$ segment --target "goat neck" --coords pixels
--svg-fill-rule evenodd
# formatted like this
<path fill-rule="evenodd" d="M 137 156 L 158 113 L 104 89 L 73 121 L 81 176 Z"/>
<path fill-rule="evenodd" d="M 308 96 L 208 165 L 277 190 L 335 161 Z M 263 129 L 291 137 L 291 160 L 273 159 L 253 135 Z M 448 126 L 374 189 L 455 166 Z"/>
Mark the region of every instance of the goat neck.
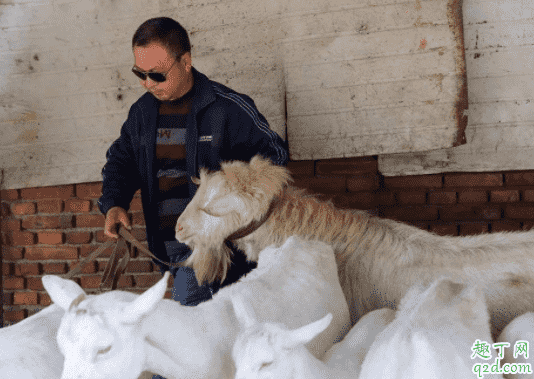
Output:
<path fill-rule="evenodd" d="M 246 226 L 236 231 L 226 238 L 227 240 L 232 241 L 248 236 L 257 230 L 268 220 L 271 215 L 273 211 L 279 204 L 280 199 L 277 196 L 273 198 L 267 211 L 260 220 L 254 220 Z"/>

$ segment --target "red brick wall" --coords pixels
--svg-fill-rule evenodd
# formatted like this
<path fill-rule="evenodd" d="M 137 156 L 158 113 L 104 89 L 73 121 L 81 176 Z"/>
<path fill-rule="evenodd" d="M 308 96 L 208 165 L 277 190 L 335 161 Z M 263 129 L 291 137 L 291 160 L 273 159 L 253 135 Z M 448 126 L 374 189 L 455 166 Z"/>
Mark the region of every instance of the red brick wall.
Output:
<path fill-rule="evenodd" d="M 378 173 L 376 156 L 364 158 L 290 162 L 288 166 L 295 179 L 295 185 L 308 188 L 326 198 L 332 198 L 338 207 L 365 209 L 379 216 L 408 222 L 421 228 L 445 235 L 466 235 L 487 232 L 522 230 L 534 226 L 534 171 L 524 171 L 481 173 L 453 173 L 400 177 L 383 177 Z M 96 202 L 101 192 L 101 183 L 84 183 L 84 184 L 2 191 L 2 214 L 4 319 L 7 324 L 32 315 L 36 308 L 50 304 L 50 299 L 42 287 L 41 276 L 47 274 L 64 274 L 74 267 L 78 260 L 88 255 L 107 239 L 103 235 L 104 216 L 100 214 Z M 135 252 L 127 272 L 119 281 L 119 288 L 141 292 L 162 277 L 149 258 Z M 111 253 L 111 248 L 98 261 L 87 265 L 77 280 L 80 285 L 89 291 L 98 287 L 107 259 Z M 132 202 L 130 213 L 134 234 L 140 241 L 146 241 L 139 192 Z"/>

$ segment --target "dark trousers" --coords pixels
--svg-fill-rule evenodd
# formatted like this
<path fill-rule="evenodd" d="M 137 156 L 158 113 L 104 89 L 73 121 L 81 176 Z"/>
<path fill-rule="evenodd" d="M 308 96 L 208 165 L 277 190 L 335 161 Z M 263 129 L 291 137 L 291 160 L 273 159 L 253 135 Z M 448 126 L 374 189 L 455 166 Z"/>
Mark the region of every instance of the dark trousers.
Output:
<path fill-rule="evenodd" d="M 227 273 L 227 276 L 223 283 L 206 283 L 200 286 L 197 281 L 193 269 L 188 267 L 170 268 L 170 271 L 174 278 L 174 285 L 172 291 L 172 299 L 186 306 L 194 306 L 204 301 L 211 299 L 213 294 L 215 294 L 219 289 L 236 282 L 242 277 L 248 273 L 258 265 L 254 262 L 248 262 L 244 253 L 236 249 L 231 243 L 227 243 L 233 252 L 232 264 Z M 192 253 L 190 249 L 184 250 L 183 245 L 175 241 L 168 241 L 165 242 L 167 253 L 177 252 L 169 256 L 169 261 L 172 263 L 180 262 L 186 260 Z M 154 375 L 152 379 L 165 379 L 158 375 Z"/>

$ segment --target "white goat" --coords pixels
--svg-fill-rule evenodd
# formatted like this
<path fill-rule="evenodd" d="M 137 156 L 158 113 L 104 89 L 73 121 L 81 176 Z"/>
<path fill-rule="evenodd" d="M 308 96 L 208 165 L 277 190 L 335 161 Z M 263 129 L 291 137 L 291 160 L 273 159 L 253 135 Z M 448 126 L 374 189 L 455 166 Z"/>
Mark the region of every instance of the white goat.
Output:
<path fill-rule="evenodd" d="M 492 348 L 488 314 L 483 294 L 479 287 L 455 283 L 447 278 L 439 278 L 426 289 L 422 286 L 414 286 L 402 300 L 395 318 L 376 338 L 366 356 L 361 370 L 360 379 L 378 378 L 385 379 L 441 378 L 474 378 L 476 372 L 479 378 L 483 376 L 483 366 L 476 370 L 474 365 L 493 364 L 474 354 L 473 347 L 477 341 L 488 343 L 488 352 L 492 351 L 492 359 L 497 356 Z M 502 378 L 502 375 L 492 374 L 492 378 Z M 479 350 L 485 355 L 485 351 Z"/>
<path fill-rule="evenodd" d="M 0 379 L 59 379 L 61 376 L 64 360 L 56 339 L 58 329 L 65 311 L 59 305 L 53 304 L 33 315 L 11 326 L 0 329 Z M 63 281 L 73 291 L 80 287 L 70 285 L 72 281 Z M 153 376 L 148 373 L 144 373 L 139 379 L 147 379 Z"/>
<path fill-rule="evenodd" d="M 244 329 L 237 338 L 232 352 L 232 356 L 236 365 L 236 379 L 278 379 L 357 378 L 363 361 L 367 352 L 377 335 L 394 319 L 395 311 L 385 308 L 368 313 L 355 325 L 342 341 L 335 344 L 325 355 L 321 361 L 313 356 L 305 346 L 307 342 L 323 331 L 331 321 L 333 315 L 329 314 L 322 319 L 292 331 L 283 325 L 274 323 L 259 323 L 253 309 L 237 297 L 233 297 L 233 303 L 237 316 Z"/>
<path fill-rule="evenodd" d="M 58 347 L 56 339 L 57 330 L 64 312 L 62 308 L 54 304 L 29 317 L 11 326 L 0 329 L 0 379 L 60 379 L 63 363 L 63 357 Z"/>
<path fill-rule="evenodd" d="M 342 287 L 348 303 L 353 324 L 367 312 L 384 307 L 395 309 L 410 287 L 420 280 L 426 286 L 444 274 L 457 282 L 482 285 L 491 317 L 492 332 L 495 337 L 515 317 L 528 311 L 534 311 L 534 231 L 507 233 L 497 233 L 463 237 L 440 236 L 403 223 L 371 216 L 362 211 L 344 211 L 335 208 L 331 202 L 321 202 L 315 197 L 287 185 L 291 179 L 288 170 L 256 155 L 249 164 L 237 161 L 222 164 L 220 171 L 210 173 L 201 169 L 200 179 L 192 178 L 199 186 L 194 197 L 177 221 L 176 238 L 192 247 L 193 253 L 186 263 L 194 268 L 199 282 L 223 279 L 232 257 L 224 242 L 227 238 L 235 240 L 238 247 L 245 252 L 249 260 L 256 261 L 261 250 L 270 245 L 280 246 L 289 236 L 299 236 L 306 239 L 324 241 L 334 248 Z"/>
<path fill-rule="evenodd" d="M 66 280 L 52 276 L 43 277 L 43 283 L 54 302 L 66 310 L 58 332 L 58 343 L 65 357 L 62 379 L 136 378 L 143 369 L 162 375 L 169 379 L 186 378 L 232 378 L 235 372 L 230 352 L 240 328 L 230 298 L 240 293 L 260 316 L 262 321 L 280 322 L 290 327 L 299 327 L 330 312 L 334 314 L 334 321 L 326 331 L 311 341 L 307 346 L 318 358 L 323 356 L 336 340 L 343 337 L 350 328 L 348 309 L 339 282 L 332 248 L 323 243 L 290 238 L 281 248 L 265 248 L 256 269 L 236 283 L 220 290 L 213 299 L 193 307 L 182 306 L 175 301 L 162 299 L 167 285 L 168 273 L 157 284 L 141 295 L 114 291 L 95 296 L 85 296 L 82 289 L 72 291 L 61 287 Z"/>
<path fill-rule="evenodd" d="M 233 355 L 236 366 L 236 379 L 301 379 L 358 378 L 363 379 L 382 378 L 433 378 L 474 378 L 471 346 L 478 339 L 484 340 L 490 337 L 488 315 L 481 292 L 474 288 L 463 289 L 463 285 L 440 279 L 424 291 L 420 286 L 412 289 L 402 301 L 394 320 L 380 318 L 373 337 L 363 342 L 355 340 L 351 347 L 343 350 L 345 360 L 357 362 L 340 364 L 333 366 L 331 362 L 323 363 L 312 356 L 303 344 L 327 327 L 330 321 L 329 315 L 320 320 L 295 330 L 290 330 L 286 327 L 270 323 L 259 323 L 255 320 L 254 313 L 238 303 L 235 304 L 237 314 L 246 327 L 245 332 L 239 335 L 234 346 Z M 367 350 L 360 370 L 360 359 L 354 359 L 354 348 Z M 379 310 L 367 314 L 355 325 L 354 329 L 361 328 L 360 323 Z M 352 331 L 345 338 L 349 338 Z"/>
<path fill-rule="evenodd" d="M 509 347 L 504 348 L 504 357 L 502 360 L 502 368 L 507 371 L 503 376 L 508 379 L 530 379 L 534 378 L 534 350 L 531 348 L 534 344 L 534 313 L 530 312 L 516 318 L 503 329 L 497 340 L 498 344 L 504 342 L 509 343 Z M 517 342 L 526 341 L 529 345 L 521 344 L 528 347 L 526 355 L 521 351 L 514 357 Z M 513 368 L 510 364 L 515 364 Z M 530 363 L 530 367 L 526 366 Z M 519 343 L 516 348 L 519 348 Z"/>

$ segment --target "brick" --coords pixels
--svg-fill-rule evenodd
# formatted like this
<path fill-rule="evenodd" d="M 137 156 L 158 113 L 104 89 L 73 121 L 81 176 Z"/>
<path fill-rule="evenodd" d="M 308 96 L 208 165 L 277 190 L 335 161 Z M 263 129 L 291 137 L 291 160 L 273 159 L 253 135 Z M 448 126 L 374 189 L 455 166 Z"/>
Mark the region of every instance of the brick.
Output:
<path fill-rule="evenodd" d="M 4 292 L 2 298 L 3 305 L 13 305 L 13 293 L 8 293 Z"/>
<path fill-rule="evenodd" d="M 119 279 L 117 283 L 117 288 L 122 288 L 133 287 L 133 281 L 132 276 L 128 275 L 122 275 Z"/>
<path fill-rule="evenodd" d="M 84 258 L 88 256 L 94 251 L 101 246 L 99 245 L 101 244 L 94 245 L 90 244 L 92 245 L 84 245 L 80 247 L 80 257 Z M 109 258 L 111 255 L 113 251 L 114 247 L 114 245 L 112 245 L 104 250 L 98 257 L 99 258 Z M 110 237 L 109 240 L 113 240 Z"/>
<path fill-rule="evenodd" d="M 442 175 L 418 175 L 398 177 L 384 177 L 384 184 L 387 188 L 396 189 L 417 188 L 415 189 L 428 188 L 442 188 L 443 184 Z"/>
<path fill-rule="evenodd" d="M 39 232 L 37 233 L 38 239 L 38 243 L 41 244 L 48 244 L 53 245 L 62 244 L 64 241 L 64 236 L 62 232 Z"/>
<path fill-rule="evenodd" d="M 51 200 L 41 200 L 37 202 L 37 206 L 39 214 L 40 213 L 48 213 L 57 214 L 63 211 L 63 201 L 59 199 L 53 199 Z"/>
<path fill-rule="evenodd" d="M 498 221 L 500 222 L 495 222 L 491 223 L 491 232 L 494 233 L 500 232 L 517 231 L 521 231 L 522 227 L 520 222 L 504 221 Z"/>
<path fill-rule="evenodd" d="M 428 194 L 428 203 L 433 205 L 442 204 L 455 204 L 457 201 L 457 193 L 452 191 L 433 191 Z"/>
<path fill-rule="evenodd" d="M 99 287 L 101 283 L 101 276 L 97 275 L 93 275 L 91 276 L 84 276 L 80 277 L 81 283 L 81 287 L 84 288 L 99 288 Z"/>
<path fill-rule="evenodd" d="M 426 192 L 418 192 L 414 191 L 412 192 L 400 192 L 396 194 L 397 202 L 401 205 L 421 205 L 426 203 Z"/>
<path fill-rule="evenodd" d="M 1 223 L 1 230 L 5 232 L 10 231 L 21 231 L 21 220 L 17 219 L 13 219 L 11 220 L 2 220 Z"/>
<path fill-rule="evenodd" d="M 28 232 L 13 232 L 8 234 L 9 238 L 8 239 L 10 245 L 15 246 L 20 246 L 31 245 L 35 244 L 35 237 L 34 233 Z"/>
<path fill-rule="evenodd" d="M 371 192 L 360 192 L 358 193 L 346 194 L 342 194 L 335 196 L 333 201 L 335 206 L 340 209 L 362 209 L 360 210 L 370 209 L 376 207 L 380 204 L 377 200 L 377 196 Z"/>
<path fill-rule="evenodd" d="M 287 167 L 290 173 L 293 178 L 298 177 L 314 177 L 314 166 L 315 162 L 312 160 L 307 160 L 305 161 L 292 161 L 288 162 Z"/>
<path fill-rule="evenodd" d="M 463 191 L 458 193 L 458 202 L 461 203 L 483 203 L 488 201 L 488 195 L 486 191 Z"/>
<path fill-rule="evenodd" d="M 316 162 L 316 175 L 321 176 L 321 175 L 326 176 L 353 175 L 359 176 L 360 175 L 369 173 L 376 174 L 378 171 L 378 162 L 376 158 L 367 156 L 369 157 L 347 158 L 340 158 L 336 159 L 320 160 Z"/>
<path fill-rule="evenodd" d="M 374 174 L 367 174 L 369 175 L 352 176 L 347 178 L 347 190 L 350 192 L 377 190 L 379 187 L 379 176 Z"/>
<path fill-rule="evenodd" d="M 78 257 L 78 250 L 74 247 L 60 246 L 62 247 L 51 247 L 33 246 L 31 247 L 27 247 L 26 250 L 25 258 L 31 260 L 48 260 L 53 259 L 64 260 L 77 259 Z"/>
<path fill-rule="evenodd" d="M 18 310 L 16 311 L 10 311 L 4 312 L 4 322 L 8 321 L 13 322 L 17 322 L 23 320 L 26 316 L 28 311 L 24 310 Z"/>
<path fill-rule="evenodd" d="M 446 221 L 476 220 L 493 220 L 500 219 L 502 211 L 500 207 L 496 206 L 475 206 L 457 205 L 450 207 L 440 209 L 440 219 Z"/>
<path fill-rule="evenodd" d="M 459 236 L 475 235 L 485 233 L 489 232 L 488 231 L 488 224 L 486 223 L 462 223 L 459 227 Z"/>
<path fill-rule="evenodd" d="M 424 206 L 407 206 L 403 207 L 392 207 L 384 209 L 383 213 L 386 218 L 391 218 L 402 221 L 429 221 L 438 219 L 438 209 L 434 207 Z"/>
<path fill-rule="evenodd" d="M 142 203 L 140 198 L 133 198 L 133 199 L 130 204 L 130 210 L 133 212 L 138 211 L 142 211 Z"/>
<path fill-rule="evenodd" d="M 91 201 L 87 200 L 82 200 L 70 199 L 65 202 L 65 212 L 79 213 L 83 213 L 90 212 L 92 207 L 92 205 Z"/>
<path fill-rule="evenodd" d="M 518 219 L 534 219 L 534 205 L 507 205 L 504 209 L 505 218 Z"/>
<path fill-rule="evenodd" d="M 32 202 L 26 202 L 24 203 L 20 203 L 12 204 L 11 207 L 11 213 L 16 216 L 27 215 L 35 214 L 36 212 L 36 204 Z"/>
<path fill-rule="evenodd" d="M 523 201 L 526 202 L 534 202 L 534 190 L 527 190 L 523 191 Z"/>
<path fill-rule="evenodd" d="M 0 204 L 0 213 L 2 218 L 10 216 L 10 207 L 8 203 L 3 202 L 1 203 Z"/>
<path fill-rule="evenodd" d="M 519 190 L 495 190 L 490 192 L 490 201 L 493 202 L 503 203 L 516 202 L 520 201 L 520 194 Z"/>
<path fill-rule="evenodd" d="M 40 291 L 44 290 L 44 288 L 42 284 L 42 278 L 40 277 L 28 277 L 27 279 L 26 277 L 27 283 L 27 289 L 35 291 Z"/>
<path fill-rule="evenodd" d="M 522 230 L 527 231 L 528 231 L 534 228 L 534 221 L 524 221 L 526 222 L 522 222 Z"/>
<path fill-rule="evenodd" d="M 530 186 L 534 185 L 534 171 L 525 171 L 519 172 L 509 173 L 505 174 L 505 181 L 507 186 Z"/>
<path fill-rule="evenodd" d="M 15 292 L 14 295 L 14 305 L 37 305 L 38 303 L 38 294 L 33 292 Z"/>
<path fill-rule="evenodd" d="M 11 189 L 9 190 L 1 190 L 0 193 L 0 199 L 10 201 L 12 201 L 20 199 L 19 192 L 17 189 Z"/>
<path fill-rule="evenodd" d="M 397 204 L 396 199 L 395 193 L 389 190 L 385 189 L 381 189 L 381 190 L 375 192 L 375 195 L 380 207 L 389 206 L 393 206 Z"/>
<path fill-rule="evenodd" d="M 97 272 L 97 262 L 95 261 L 91 261 L 86 263 L 85 263 L 81 271 L 81 273 L 86 274 L 93 274 Z M 81 261 L 77 261 L 69 264 L 68 272 L 69 271 L 71 271 L 77 267 L 80 262 Z"/>
<path fill-rule="evenodd" d="M 66 263 L 43 263 L 42 266 L 43 270 L 43 274 L 64 274 L 68 272 Z"/>
<path fill-rule="evenodd" d="M 144 226 L 145 224 L 144 214 L 141 212 L 136 212 L 132 214 L 132 225 L 140 225 Z"/>
<path fill-rule="evenodd" d="M 102 182 L 97 182 L 99 183 L 87 183 L 77 184 L 76 187 L 76 194 L 78 198 L 83 199 L 88 199 L 99 198 L 102 194 Z"/>
<path fill-rule="evenodd" d="M 40 268 L 38 264 L 36 263 L 21 263 L 18 265 L 20 269 L 20 273 L 22 276 L 35 275 L 40 275 Z"/>
<path fill-rule="evenodd" d="M 74 185 L 70 184 L 70 185 L 55 186 L 51 187 L 47 187 L 31 188 L 21 189 L 21 198 L 29 200 L 48 199 L 62 199 L 64 200 L 69 198 L 74 197 Z"/>
<path fill-rule="evenodd" d="M 100 215 L 94 215 L 90 214 L 92 215 L 79 215 L 75 216 L 75 224 L 76 228 L 93 227 L 103 228 L 104 227 L 105 219 L 104 215 L 98 214 Z"/>
<path fill-rule="evenodd" d="M 320 178 L 315 177 L 311 178 L 296 178 L 294 184 L 296 187 L 308 189 L 310 193 L 323 193 L 336 194 L 341 192 L 345 192 L 346 186 L 346 179 L 342 177 Z"/>
<path fill-rule="evenodd" d="M 162 278 L 161 274 L 157 274 L 135 275 L 134 280 L 135 287 L 144 288 L 150 287 L 152 286 Z"/>
<path fill-rule="evenodd" d="M 448 235 L 449 236 L 457 236 L 458 234 L 458 226 L 455 224 L 432 224 L 434 225 L 430 225 L 430 231 L 439 235 L 444 236 Z"/>
<path fill-rule="evenodd" d="M 41 293 L 43 294 L 39 294 L 39 303 L 40 305 L 49 306 L 52 302 L 50 296 L 46 293 Z"/>
<path fill-rule="evenodd" d="M 20 289 L 24 289 L 24 278 L 20 277 L 4 277 L 3 280 L 3 289 L 6 290 L 15 289 L 13 290 Z"/>
<path fill-rule="evenodd" d="M 90 232 L 81 232 L 75 231 L 77 232 L 68 232 L 65 234 L 66 238 L 66 243 L 71 244 L 87 244 L 91 242 L 92 238 L 92 233 Z"/>
<path fill-rule="evenodd" d="M 2 276 L 8 276 L 13 275 L 14 271 L 14 265 L 13 263 L 3 262 L 2 267 Z"/>
<path fill-rule="evenodd" d="M 503 185 L 503 174 L 485 173 L 463 173 L 461 174 L 445 174 L 444 179 L 444 183 L 445 187 L 495 187 Z"/>
<path fill-rule="evenodd" d="M 18 260 L 23 258 L 23 248 L 21 247 L 14 247 L 2 246 L 2 256 L 4 261 L 9 260 L 7 261 L 14 260 Z"/>
<path fill-rule="evenodd" d="M 27 216 L 23 221 L 21 226 L 25 229 L 56 229 L 60 227 L 60 216 Z"/>
<path fill-rule="evenodd" d="M 130 261 L 127 268 L 126 272 L 138 272 L 145 273 L 143 272 L 149 273 L 153 271 L 153 265 L 151 261 Z"/>

